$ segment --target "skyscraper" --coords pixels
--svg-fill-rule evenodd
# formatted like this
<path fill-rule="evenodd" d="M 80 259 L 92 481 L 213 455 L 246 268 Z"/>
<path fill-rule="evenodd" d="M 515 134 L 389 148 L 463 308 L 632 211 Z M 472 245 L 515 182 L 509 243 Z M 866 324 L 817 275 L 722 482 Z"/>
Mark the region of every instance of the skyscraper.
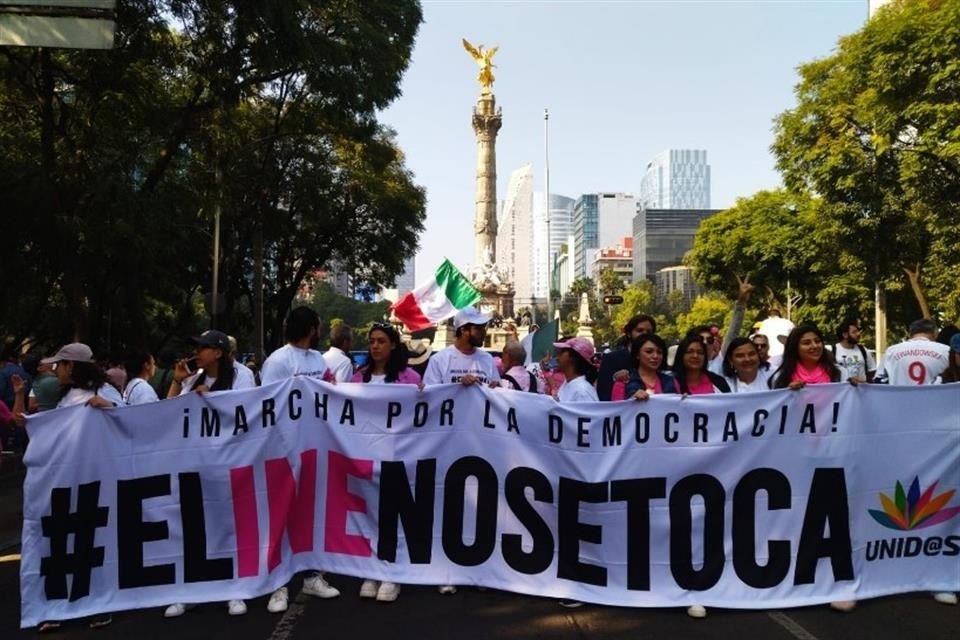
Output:
<path fill-rule="evenodd" d="M 702 220 L 717 212 L 717 210 L 703 210 L 653 209 L 647 208 L 638 212 L 633 221 L 633 260 L 634 282 L 653 277 L 661 269 L 678 265 L 682 262 L 684 254 L 692 248 L 695 234 Z"/>
<path fill-rule="evenodd" d="M 515 308 L 531 305 L 535 296 L 533 239 L 534 233 L 533 198 L 533 169 L 530 163 L 512 172 L 504 203 L 498 218 L 498 231 L 496 239 L 496 265 L 513 286 L 515 291 L 514 304 Z"/>
<path fill-rule="evenodd" d="M 546 211 L 544 194 L 540 192 L 533 195 L 533 207 L 535 223 L 533 237 L 533 256 L 534 294 L 541 302 L 545 302 L 549 289 L 548 282 L 554 259 L 559 255 L 561 245 L 567 242 L 567 238 L 573 228 L 573 213 L 575 201 L 565 196 L 553 193 L 550 197 L 549 250 L 547 246 L 547 234 Z"/>
<path fill-rule="evenodd" d="M 706 150 L 669 149 L 658 154 L 648 164 L 642 179 L 640 199 L 642 206 L 651 209 L 710 209 L 710 167 L 707 163 L 707 154 Z"/>
<path fill-rule="evenodd" d="M 588 276 L 597 249 L 616 245 L 622 238 L 632 235 L 632 222 L 638 210 L 637 200 L 633 194 L 623 193 L 583 194 L 575 203 L 573 215 L 573 233 L 575 237 L 574 270 L 577 278 Z"/>

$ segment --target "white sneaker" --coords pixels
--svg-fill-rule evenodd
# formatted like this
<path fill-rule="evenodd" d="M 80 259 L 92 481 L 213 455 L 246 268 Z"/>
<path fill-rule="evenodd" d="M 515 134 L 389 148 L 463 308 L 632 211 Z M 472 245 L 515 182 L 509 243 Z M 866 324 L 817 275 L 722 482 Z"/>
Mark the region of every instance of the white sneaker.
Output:
<path fill-rule="evenodd" d="M 372 599 L 377 597 L 380 586 L 380 582 L 373 580 L 364 580 L 360 588 L 359 596 L 362 598 Z"/>
<path fill-rule="evenodd" d="M 337 598 L 340 594 L 339 590 L 327 583 L 322 574 L 318 573 L 304 580 L 302 591 L 306 594 L 323 599 Z"/>
<path fill-rule="evenodd" d="M 227 602 L 228 614 L 231 616 L 239 616 L 247 614 L 247 606 L 243 600 L 231 600 Z"/>
<path fill-rule="evenodd" d="M 693 605 L 687 608 L 687 613 L 689 617 L 700 619 L 707 617 L 707 612 L 704 606 L 700 605 Z"/>
<path fill-rule="evenodd" d="M 958 605 L 958 598 L 956 593 L 950 592 L 934 592 L 933 597 L 936 602 L 947 605 Z"/>
<path fill-rule="evenodd" d="M 382 582 L 379 587 L 376 594 L 376 600 L 380 602 L 393 602 L 398 598 L 400 591 L 400 586 L 397 584 L 389 582 Z"/>
<path fill-rule="evenodd" d="M 179 617 L 185 614 L 188 609 L 188 605 L 181 603 L 176 603 L 168 606 L 164 612 L 164 618 L 172 618 Z"/>
<path fill-rule="evenodd" d="M 450 595 L 455 594 L 457 590 L 455 586 L 451 585 L 445 585 L 438 588 L 439 593 L 443 595 Z"/>
<path fill-rule="evenodd" d="M 288 607 L 288 599 L 289 599 L 287 587 L 281 587 L 272 593 L 267 605 L 268 612 L 273 613 L 278 613 L 287 611 Z"/>

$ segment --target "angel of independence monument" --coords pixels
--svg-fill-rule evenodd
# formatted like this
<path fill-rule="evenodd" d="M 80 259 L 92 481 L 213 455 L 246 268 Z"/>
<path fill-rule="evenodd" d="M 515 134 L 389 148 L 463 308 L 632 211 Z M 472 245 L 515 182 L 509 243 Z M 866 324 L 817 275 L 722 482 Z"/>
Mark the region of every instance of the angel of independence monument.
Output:
<path fill-rule="evenodd" d="M 496 183 L 496 138 L 502 123 L 502 112 L 496 105 L 496 100 L 492 90 L 494 80 L 492 59 L 499 47 L 485 48 L 482 44 L 475 47 L 464 39 L 463 46 L 480 67 L 477 79 L 481 87 L 481 92 L 473 111 L 472 124 L 477 142 L 477 167 L 476 171 L 474 227 L 475 235 L 475 260 L 468 276 L 483 296 L 478 306 L 484 311 L 494 313 L 502 318 L 511 318 L 513 314 L 513 301 L 515 290 L 507 278 L 496 266 L 497 206 Z"/>

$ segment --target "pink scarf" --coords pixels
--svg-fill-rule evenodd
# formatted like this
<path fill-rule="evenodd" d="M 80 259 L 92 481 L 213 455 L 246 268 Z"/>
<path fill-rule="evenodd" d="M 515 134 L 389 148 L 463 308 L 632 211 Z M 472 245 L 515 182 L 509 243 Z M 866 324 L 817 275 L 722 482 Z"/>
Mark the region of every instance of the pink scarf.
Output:
<path fill-rule="evenodd" d="M 825 368 L 818 364 L 812 369 L 808 369 L 799 362 L 791 378 L 791 382 L 803 382 L 806 384 L 823 384 L 831 382 L 830 376 Z"/>

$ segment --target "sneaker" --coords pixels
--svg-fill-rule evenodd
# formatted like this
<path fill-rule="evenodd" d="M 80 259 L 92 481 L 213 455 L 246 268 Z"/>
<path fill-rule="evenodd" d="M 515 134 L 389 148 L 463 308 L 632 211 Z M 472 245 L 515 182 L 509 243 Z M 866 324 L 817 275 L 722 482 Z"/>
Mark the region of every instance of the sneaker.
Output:
<path fill-rule="evenodd" d="M 856 606 L 856 601 L 837 601 L 835 602 L 831 602 L 830 606 L 833 610 L 841 612 L 849 612 L 853 611 Z"/>
<path fill-rule="evenodd" d="M 585 604 L 581 601 L 570 599 L 561 599 L 557 601 L 559 605 L 566 608 L 577 608 L 581 607 Z"/>
<path fill-rule="evenodd" d="M 934 600 L 942 604 L 951 605 L 958 605 L 958 598 L 956 593 L 950 592 L 934 592 L 933 595 Z"/>
<path fill-rule="evenodd" d="M 228 611 L 229 616 L 239 616 L 247 614 L 247 606 L 243 600 L 231 600 L 227 603 Z"/>
<path fill-rule="evenodd" d="M 281 587 L 272 593 L 267 605 L 268 612 L 273 613 L 278 613 L 287 611 L 288 607 L 288 591 L 287 587 Z"/>
<path fill-rule="evenodd" d="M 101 614 L 93 616 L 89 619 L 88 626 L 91 629 L 96 629 L 101 628 L 107 626 L 113 622 L 112 615 L 108 614 Z"/>
<path fill-rule="evenodd" d="M 457 590 L 455 586 L 451 585 L 445 585 L 438 588 L 439 593 L 443 595 L 450 595 L 455 594 Z"/>
<path fill-rule="evenodd" d="M 376 594 L 376 600 L 380 602 L 393 602 L 398 598 L 400 591 L 400 586 L 397 584 L 389 582 L 382 582 L 379 587 Z"/>
<path fill-rule="evenodd" d="M 339 590 L 327 583 L 322 574 L 318 573 L 304 580 L 302 591 L 306 594 L 323 599 L 337 598 L 340 594 Z"/>
<path fill-rule="evenodd" d="M 359 593 L 359 598 L 371 599 L 376 598 L 380 586 L 380 582 L 373 580 L 363 580 Z"/>
<path fill-rule="evenodd" d="M 687 608 L 687 612 L 688 616 L 692 618 L 701 619 L 707 617 L 707 612 L 704 606 L 700 605 L 693 605 Z"/>
<path fill-rule="evenodd" d="M 184 615 L 188 608 L 187 604 L 180 603 L 176 603 L 168 606 L 164 612 L 164 618 L 175 618 Z"/>

